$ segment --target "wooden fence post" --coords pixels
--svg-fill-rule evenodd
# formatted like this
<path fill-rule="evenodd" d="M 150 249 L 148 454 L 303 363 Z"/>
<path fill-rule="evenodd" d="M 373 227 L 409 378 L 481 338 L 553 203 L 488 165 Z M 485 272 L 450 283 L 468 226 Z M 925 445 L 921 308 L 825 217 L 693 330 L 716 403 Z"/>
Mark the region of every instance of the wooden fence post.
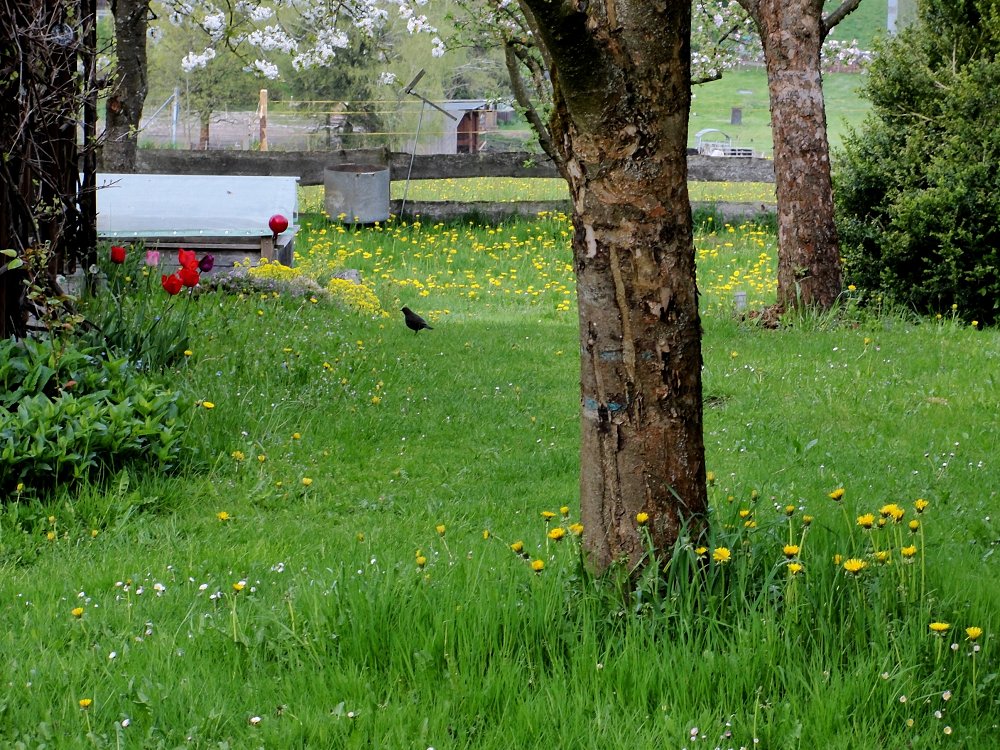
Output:
<path fill-rule="evenodd" d="M 259 104 L 258 108 L 259 120 L 259 150 L 263 152 L 268 151 L 267 132 L 268 89 L 261 89 L 259 95 Z"/>

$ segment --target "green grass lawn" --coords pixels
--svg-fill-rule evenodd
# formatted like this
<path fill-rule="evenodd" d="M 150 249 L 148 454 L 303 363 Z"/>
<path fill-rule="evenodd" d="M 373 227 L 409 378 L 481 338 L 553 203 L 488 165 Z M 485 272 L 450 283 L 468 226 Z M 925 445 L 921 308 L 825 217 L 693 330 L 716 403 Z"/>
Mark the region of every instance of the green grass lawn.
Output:
<path fill-rule="evenodd" d="M 555 748 L 988 748 L 998 739 L 996 564 L 1000 437 L 996 427 L 998 334 L 955 323 L 857 311 L 848 292 L 841 316 L 799 320 L 775 332 L 746 324 L 733 316 L 734 291 L 748 291 L 753 307 L 774 300 L 774 237 L 750 224 L 701 231 L 697 243 L 704 330 L 705 433 L 712 508 L 710 548 L 680 547 L 658 585 L 645 578 L 635 590 L 589 579 L 578 566 L 578 332 L 566 218 L 557 215 L 495 227 L 398 225 L 355 231 L 304 216 L 298 266 L 324 283 L 335 267 L 357 268 L 378 297 L 385 314 L 362 314 L 320 298 L 204 295 L 196 300 L 191 355 L 167 376 L 198 407 L 186 438 L 195 452 L 180 470 L 165 476 L 137 466 L 97 483 L 60 488 L 50 497 L 17 492 L 0 507 L 0 660 L 0 746 L 72 748 Z M 868 532 L 855 519 L 895 503 L 906 515 Z M 414 334 L 401 324 L 403 303 L 428 317 L 435 330 Z M 866 564 L 855 578 L 842 567 L 852 557 Z M 943 636 L 929 630 L 932 621 L 950 624 Z M 966 627 L 985 631 L 971 642 Z"/>
<path fill-rule="evenodd" d="M 694 86 L 689 125 L 689 146 L 696 146 L 696 134 L 703 129 L 719 129 L 729 136 L 734 144 L 749 147 L 770 158 L 774 153 L 770 125 L 770 111 L 766 72 L 761 68 L 726 71 L 720 80 Z M 829 141 L 833 151 L 839 147 L 849 126 L 859 127 L 870 107 L 869 102 L 861 97 L 859 90 L 864 81 L 864 75 L 853 73 L 826 73 L 823 78 L 823 84 Z M 741 125 L 731 125 L 733 108 L 741 109 Z"/>

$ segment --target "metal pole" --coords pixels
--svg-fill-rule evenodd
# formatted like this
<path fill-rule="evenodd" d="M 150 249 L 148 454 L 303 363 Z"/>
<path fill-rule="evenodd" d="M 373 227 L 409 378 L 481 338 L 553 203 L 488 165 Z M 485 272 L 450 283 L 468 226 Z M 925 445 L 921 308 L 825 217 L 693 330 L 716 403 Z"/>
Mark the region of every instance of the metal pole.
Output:
<path fill-rule="evenodd" d="M 411 151 L 411 157 L 404 186 L 404 192 L 400 212 L 401 218 L 405 209 L 408 192 L 408 188 L 416 151 L 419 134 L 426 101 L 422 99 L 422 103 L 419 114 L 417 126 Z"/>

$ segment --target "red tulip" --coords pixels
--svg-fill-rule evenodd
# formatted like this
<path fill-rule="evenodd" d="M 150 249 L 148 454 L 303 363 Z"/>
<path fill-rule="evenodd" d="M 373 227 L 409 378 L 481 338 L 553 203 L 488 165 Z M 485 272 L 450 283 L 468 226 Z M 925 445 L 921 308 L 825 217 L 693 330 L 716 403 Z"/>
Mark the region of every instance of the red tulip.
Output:
<path fill-rule="evenodd" d="M 198 266 L 198 261 L 194 251 L 179 249 L 178 252 L 178 259 L 179 263 L 183 268 L 188 269 L 196 270 Z"/>
<path fill-rule="evenodd" d="M 289 223 L 286 217 L 280 214 L 276 214 L 270 217 L 268 224 L 275 236 L 281 233 L 287 229 Z"/>
<path fill-rule="evenodd" d="M 126 256 L 126 249 L 121 246 L 112 246 L 110 250 L 110 260 L 116 264 L 121 264 L 125 262 Z"/>
<path fill-rule="evenodd" d="M 180 277 L 176 274 L 171 274 L 170 276 L 164 275 L 161 278 L 161 284 L 166 292 L 171 295 L 175 295 L 179 293 L 183 285 Z"/>
<path fill-rule="evenodd" d="M 198 285 L 200 279 L 197 264 L 193 268 L 185 267 L 181 268 L 177 273 L 183 285 L 187 287 L 194 287 Z"/>

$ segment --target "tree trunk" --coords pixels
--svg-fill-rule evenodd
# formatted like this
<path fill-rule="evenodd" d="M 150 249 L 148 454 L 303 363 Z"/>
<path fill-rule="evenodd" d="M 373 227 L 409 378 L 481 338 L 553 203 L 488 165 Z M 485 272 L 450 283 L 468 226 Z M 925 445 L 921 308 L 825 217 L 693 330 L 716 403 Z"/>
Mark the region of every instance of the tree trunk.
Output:
<path fill-rule="evenodd" d="M 0 249 L 14 250 L 25 265 L 10 272 L 6 256 L 0 256 L 0 337 L 25 336 L 30 309 L 26 285 L 29 280 L 48 292 L 55 289 L 55 274 L 64 268 L 68 254 L 79 253 L 88 218 L 80 212 L 77 130 L 86 78 L 78 75 L 78 66 L 92 64 L 86 38 L 79 35 L 93 19 L 85 16 L 83 3 L 47 3 L 43 0 L 6 0 L 0 3 L 0 102 L 0 152 L 5 156 L 0 162 Z"/>
<path fill-rule="evenodd" d="M 688 523 L 699 524 L 707 507 L 702 426 L 700 321 L 698 313 L 691 214 L 687 191 L 686 141 L 690 96 L 689 48 L 690 0 L 635 0 L 577 5 L 573 0 L 523 0 L 537 34 L 551 56 L 555 102 L 552 124 L 553 139 L 563 156 L 561 167 L 573 197 L 573 248 L 578 294 L 581 354 L 581 507 L 588 564 L 599 572 L 621 558 L 636 566 L 646 552 L 635 515 L 645 512 L 654 548 L 667 552 Z"/>
<path fill-rule="evenodd" d="M 149 0 L 116 0 L 110 5 L 115 21 L 115 44 L 117 63 L 114 81 L 107 99 L 105 140 L 102 156 L 102 168 L 107 172 L 130 173 L 135 171 L 137 145 L 143 107 L 147 92 L 147 57 L 146 48 L 149 8 Z"/>
<path fill-rule="evenodd" d="M 834 221 L 834 207 L 819 51 L 824 37 L 821 0 L 740 0 L 755 21 L 762 40 L 769 84 L 778 220 L 778 305 L 786 309 L 804 306 L 830 309 L 842 291 L 841 265 L 838 239 Z"/>

